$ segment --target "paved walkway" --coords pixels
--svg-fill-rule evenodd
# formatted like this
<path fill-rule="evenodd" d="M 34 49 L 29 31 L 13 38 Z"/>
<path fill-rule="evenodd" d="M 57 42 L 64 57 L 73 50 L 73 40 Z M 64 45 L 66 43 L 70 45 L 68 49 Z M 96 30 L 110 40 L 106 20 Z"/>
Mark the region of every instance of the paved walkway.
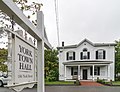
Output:
<path fill-rule="evenodd" d="M 90 81 L 80 81 L 82 87 L 83 86 L 104 86 L 101 84 L 96 82 Z"/>

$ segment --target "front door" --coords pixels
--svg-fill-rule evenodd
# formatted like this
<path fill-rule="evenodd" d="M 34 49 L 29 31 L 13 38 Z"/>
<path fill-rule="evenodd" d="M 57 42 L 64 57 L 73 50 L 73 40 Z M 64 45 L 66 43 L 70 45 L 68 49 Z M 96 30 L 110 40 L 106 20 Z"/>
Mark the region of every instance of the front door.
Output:
<path fill-rule="evenodd" d="M 83 80 L 87 80 L 87 69 L 83 69 Z"/>

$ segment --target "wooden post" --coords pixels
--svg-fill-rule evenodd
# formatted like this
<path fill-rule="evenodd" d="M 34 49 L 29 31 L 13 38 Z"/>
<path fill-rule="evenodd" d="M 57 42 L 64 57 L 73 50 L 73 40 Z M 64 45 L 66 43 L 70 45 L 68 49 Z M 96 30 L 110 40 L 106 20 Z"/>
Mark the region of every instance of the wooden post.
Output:
<path fill-rule="evenodd" d="M 37 75 L 38 79 L 37 90 L 37 92 L 45 92 L 44 79 L 44 41 L 43 40 L 39 40 L 37 41 L 38 53 L 38 67 L 37 65 L 38 71 Z M 38 11 L 37 14 L 37 28 L 42 34 L 44 37 L 44 16 L 42 12 L 43 11 Z"/>

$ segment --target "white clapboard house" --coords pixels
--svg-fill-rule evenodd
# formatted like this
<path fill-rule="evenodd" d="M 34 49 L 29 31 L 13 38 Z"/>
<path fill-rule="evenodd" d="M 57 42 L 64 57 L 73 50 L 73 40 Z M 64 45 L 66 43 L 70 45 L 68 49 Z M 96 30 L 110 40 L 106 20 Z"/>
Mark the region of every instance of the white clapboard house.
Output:
<path fill-rule="evenodd" d="M 62 42 L 62 46 L 57 48 L 59 51 L 59 80 L 65 80 L 63 81 L 71 80 L 75 80 L 77 78 L 79 80 L 97 80 L 97 78 L 106 80 L 107 81 L 113 80 L 114 82 L 115 64 L 115 43 L 93 43 L 90 41 L 86 39 L 80 42 L 80 43 L 76 45 L 64 46 L 64 42 Z"/>

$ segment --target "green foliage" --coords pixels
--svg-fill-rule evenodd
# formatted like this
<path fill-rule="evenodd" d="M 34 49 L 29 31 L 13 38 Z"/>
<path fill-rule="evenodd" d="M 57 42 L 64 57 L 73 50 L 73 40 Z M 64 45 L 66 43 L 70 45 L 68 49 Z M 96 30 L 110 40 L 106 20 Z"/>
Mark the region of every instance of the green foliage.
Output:
<path fill-rule="evenodd" d="M 44 83 L 46 84 L 55 85 L 53 84 L 57 85 L 55 84 L 60 85 L 62 84 L 63 85 L 70 85 L 68 84 L 72 85 L 70 84 L 74 85 L 74 82 L 72 81 L 56 81 L 48 82 L 48 81 Z"/>
<path fill-rule="evenodd" d="M 120 87 L 120 81 L 115 81 L 114 80 L 113 85 L 119 85 Z"/>
<path fill-rule="evenodd" d="M 119 41 L 115 41 L 117 45 L 115 47 L 115 52 L 116 50 L 115 57 L 115 74 L 118 75 L 116 74 L 120 73 L 120 39 Z"/>
<path fill-rule="evenodd" d="M 97 82 L 99 83 L 103 83 L 104 85 L 105 81 L 104 79 L 102 80 L 103 79 L 98 79 Z"/>
<path fill-rule="evenodd" d="M 108 81 L 110 82 L 106 81 L 104 80 L 106 79 L 97 79 L 97 82 L 102 84 L 105 85 L 112 86 L 113 84 L 112 85 L 112 80 Z"/>
<path fill-rule="evenodd" d="M 58 56 L 58 51 L 56 50 L 45 50 L 45 77 L 46 81 L 57 81 L 58 79 L 59 74 L 58 71 L 58 59 L 57 54 Z"/>
<path fill-rule="evenodd" d="M 23 11 L 29 11 L 30 13 L 30 15 L 28 15 L 26 14 L 27 18 L 28 17 L 29 20 L 31 17 L 31 16 L 37 14 L 35 13 L 41 9 L 41 5 L 42 6 L 44 5 L 41 3 L 32 2 L 32 4 L 28 3 L 30 1 L 28 0 L 13 0 L 13 2 L 15 2 L 19 8 Z M 32 20 L 31 22 L 36 26 L 37 24 L 36 20 Z"/>
<path fill-rule="evenodd" d="M 51 70 L 50 69 L 49 74 L 50 75 L 46 76 L 46 80 L 49 81 L 57 81 L 58 79 L 58 71 L 56 70 Z"/>
<path fill-rule="evenodd" d="M 77 78 L 75 82 L 73 82 L 77 85 L 80 85 L 80 82 Z"/>
<path fill-rule="evenodd" d="M 117 76 L 115 79 L 115 81 L 120 81 L 120 76 Z"/>
<path fill-rule="evenodd" d="M 24 14 L 28 17 L 29 20 L 31 17 L 31 20 L 30 20 L 36 27 L 37 23 L 37 20 L 32 20 L 31 15 L 32 16 L 35 15 L 37 11 L 39 11 L 43 5 L 42 3 L 37 3 L 33 1 L 32 3 L 28 3 L 31 1 L 27 0 L 13 0 L 13 3 L 14 1 L 19 8 L 20 9 L 23 11 L 25 12 L 22 13 L 26 12 L 26 11 L 30 13 L 28 13 Z M 10 28 L 11 29 L 12 28 L 11 23 L 12 23 L 17 26 L 18 26 L 18 30 L 19 28 L 19 27 L 17 23 L 16 24 L 14 20 L 14 24 L 11 18 L 5 13 L 1 10 L 0 11 L 0 25 L 1 27 Z"/>
<path fill-rule="evenodd" d="M 7 70 L 7 65 L 3 64 L 7 61 L 7 53 L 8 53 L 6 49 L 0 49 L 0 71 L 6 72 Z"/>

